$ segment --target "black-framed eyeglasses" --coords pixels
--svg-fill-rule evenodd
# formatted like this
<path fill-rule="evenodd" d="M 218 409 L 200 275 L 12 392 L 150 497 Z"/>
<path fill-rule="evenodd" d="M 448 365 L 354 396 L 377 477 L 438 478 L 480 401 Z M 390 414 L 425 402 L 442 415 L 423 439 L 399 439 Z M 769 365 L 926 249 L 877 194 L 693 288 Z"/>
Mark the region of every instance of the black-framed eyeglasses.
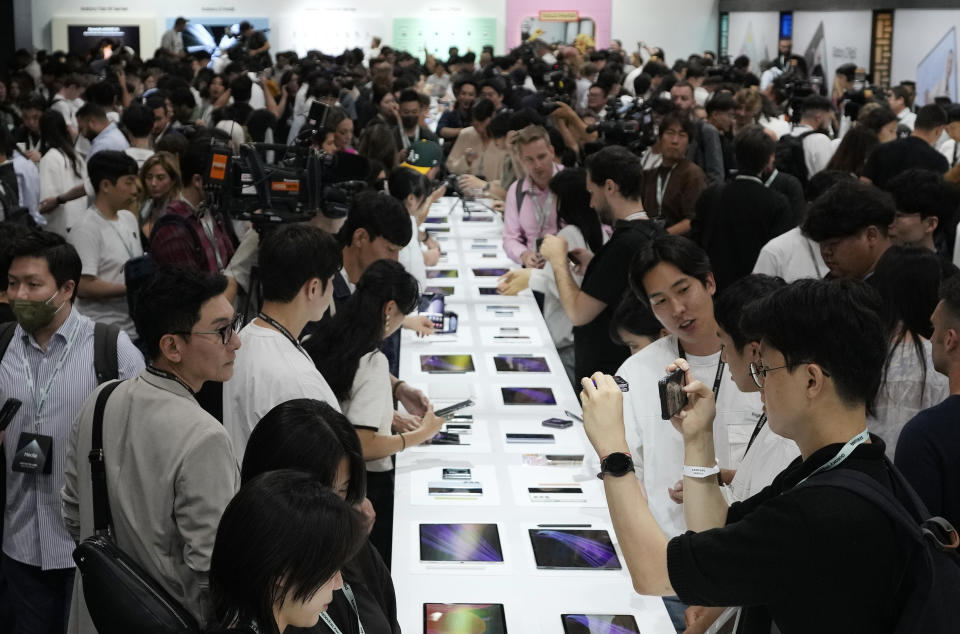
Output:
<path fill-rule="evenodd" d="M 219 335 L 221 339 L 222 344 L 228 344 L 234 333 L 238 333 L 243 326 L 243 315 L 237 314 L 230 323 L 214 331 L 179 331 L 172 334 L 189 335 Z"/>
<path fill-rule="evenodd" d="M 777 370 L 789 367 L 788 365 L 779 366 L 770 368 L 754 362 L 749 363 L 749 370 L 752 378 L 755 384 L 759 389 L 763 389 L 767 373 Z M 821 368 L 822 375 L 829 377 L 829 373 Z"/>

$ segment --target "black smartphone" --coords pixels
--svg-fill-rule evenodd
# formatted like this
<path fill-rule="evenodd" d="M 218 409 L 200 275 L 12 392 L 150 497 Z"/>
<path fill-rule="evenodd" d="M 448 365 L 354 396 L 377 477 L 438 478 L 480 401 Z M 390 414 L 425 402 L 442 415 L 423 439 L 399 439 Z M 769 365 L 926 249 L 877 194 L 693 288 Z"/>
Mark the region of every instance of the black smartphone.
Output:
<path fill-rule="evenodd" d="M 460 438 L 458 434 L 447 432 L 438 432 L 429 442 L 434 445 L 460 445 Z"/>
<path fill-rule="evenodd" d="M 468 399 L 466 400 L 435 411 L 434 413 L 437 417 L 444 418 L 450 417 L 451 415 L 460 410 L 474 405 L 475 404 L 472 400 Z"/>
<path fill-rule="evenodd" d="M 442 473 L 443 480 L 470 480 L 471 476 L 471 468 L 443 468 Z"/>
<path fill-rule="evenodd" d="M 550 418 L 542 421 L 542 426 L 559 429 L 565 429 L 570 427 L 573 425 L 573 421 L 568 419 Z"/>
<path fill-rule="evenodd" d="M 567 252 L 567 259 L 575 265 L 579 265 L 580 263 L 575 254 L 571 252 Z"/>
<path fill-rule="evenodd" d="M 661 407 L 661 416 L 663 420 L 669 420 L 677 413 L 687 405 L 688 401 L 687 395 L 683 390 L 685 383 L 685 371 L 678 369 L 659 380 L 658 385 L 660 395 Z"/>

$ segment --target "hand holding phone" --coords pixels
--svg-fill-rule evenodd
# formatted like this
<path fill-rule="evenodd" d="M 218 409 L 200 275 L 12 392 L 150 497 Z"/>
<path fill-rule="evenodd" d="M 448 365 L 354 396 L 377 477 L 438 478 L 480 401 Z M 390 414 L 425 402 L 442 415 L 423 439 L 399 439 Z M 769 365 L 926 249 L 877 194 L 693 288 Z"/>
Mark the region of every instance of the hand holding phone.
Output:
<path fill-rule="evenodd" d="M 682 389 L 686 384 L 685 372 L 681 369 L 677 369 L 667 375 L 658 382 L 658 387 L 660 395 L 661 407 L 661 418 L 664 420 L 671 420 L 688 402 L 688 396 Z"/>

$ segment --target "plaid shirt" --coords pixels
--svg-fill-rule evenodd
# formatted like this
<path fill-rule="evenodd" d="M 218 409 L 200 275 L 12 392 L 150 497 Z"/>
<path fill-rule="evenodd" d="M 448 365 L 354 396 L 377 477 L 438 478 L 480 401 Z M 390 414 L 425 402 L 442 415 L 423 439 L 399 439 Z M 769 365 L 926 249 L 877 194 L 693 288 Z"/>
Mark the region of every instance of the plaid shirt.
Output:
<path fill-rule="evenodd" d="M 236 241 L 228 221 L 221 214 L 208 211 L 204 213 L 212 213 L 214 241 L 211 241 L 201 224 L 200 216 L 189 203 L 183 200 L 175 200 L 168 205 L 166 214 L 182 217 L 184 222 L 174 222 L 159 220 L 150 237 L 150 254 L 158 263 L 215 273 L 223 270 L 236 250 Z"/>

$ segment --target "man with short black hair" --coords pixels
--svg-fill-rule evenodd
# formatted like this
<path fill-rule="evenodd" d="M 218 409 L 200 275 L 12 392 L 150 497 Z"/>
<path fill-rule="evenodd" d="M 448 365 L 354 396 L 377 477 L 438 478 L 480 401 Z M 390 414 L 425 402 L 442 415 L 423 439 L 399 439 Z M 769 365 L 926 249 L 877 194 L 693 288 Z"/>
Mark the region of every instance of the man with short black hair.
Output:
<path fill-rule="evenodd" d="M 587 99 L 586 108 L 584 112 L 585 116 L 592 116 L 601 122 L 606 116 L 607 92 L 603 86 L 596 82 L 591 84 L 587 93 Z"/>
<path fill-rule="evenodd" d="M 729 180 L 736 173 L 738 168 L 734 146 L 734 126 L 739 105 L 730 92 L 717 92 L 707 102 L 705 108 L 707 115 L 706 124 L 717 130 L 721 146 L 721 151 L 725 180 Z"/>
<path fill-rule="evenodd" d="M 175 57 L 183 57 L 185 53 L 182 34 L 186 30 L 188 20 L 183 17 L 177 17 L 172 28 L 164 33 L 161 39 L 161 48 Z"/>
<path fill-rule="evenodd" d="M 154 121 L 154 114 L 150 109 L 135 101 L 125 108 L 121 117 L 121 122 L 130 135 L 130 147 L 123 151 L 138 162 L 138 167 L 142 167 L 144 163 L 154 152 L 150 145 L 150 134 L 152 130 Z"/>
<path fill-rule="evenodd" d="M 890 195 L 870 185 L 854 181 L 840 181 L 812 203 L 802 227 L 804 235 L 818 242 L 823 259 L 830 271 L 829 276 L 834 279 L 865 279 L 871 275 L 880 258 L 890 245 L 888 229 L 895 219 L 895 206 Z"/>
<path fill-rule="evenodd" d="M 939 146 L 939 151 L 947 158 L 948 166 L 952 168 L 960 163 L 960 104 L 953 103 L 949 105 L 944 109 L 947 116 L 947 123 L 944 130 L 948 138 Z"/>
<path fill-rule="evenodd" d="M 762 248 L 768 241 L 793 227 L 792 212 L 788 201 L 783 195 L 766 187 L 760 177 L 774 155 L 776 144 L 760 125 L 754 124 L 744 128 L 737 134 L 735 143 L 737 162 L 741 169 L 733 182 L 707 188 L 698 200 L 691 235 L 709 255 L 718 290 L 722 290 L 738 279 L 750 273 Z"/>
<path fill-rule="evenodd" d="M 494 115 L 504 109 L 503 101 L 506 90 L 506 85 L 503 79 L 496 77 L 492 77 L 483 81 L 480 85 L 480 96 L 488 99 L 494 104 Z"/>
<path fill-rule="evenodd" d="M 131 146 L 125 136 L 116 123 L 109 121 L 103 108 L 93 103 L 87 103 L 77 111 L 76 116 L 80 134 L 92 143 L 87 154 L 87 161 L 99 152 L 106 150 L 124 152 Z"/>
<path fill-rule="evenodd" d="M 869 156 L 862 172 L 861 180 L 873 184 L 882 189 L 886 189 L 890 180 L 899 174 L 911 168 L 927 169 L 943 175 L 949 168 L 946 158 L 934 148 L 947 124 L 947 118 L 942 108 L 935 104 L 929 104 L 922 107 L 917 115 L 911 136 L 878 145 Z"/>
<path fill-rule="evenodd" d="M 859 472 L 895 493 L 884 457 L 884 442 L 867 432 L 866 411 L 881 383 L 888 342 L 876 294 L 862 283 L 803 280 L 784 287 L 747 306 L 740 323 L 751 338 L 760 342 L 753 375 L 762 392 L 770 430 L 797 443 L 803 460 L 794 462 L 757 495 L 726 508 L 719 505 L 703 513 L 701 531 L 670 536 L 659 527 L 632 471 L 621 401 L 633 398 L 635 382 L 630 380 L 631 391 L 624 396 L 611 377 L 598 374 L 583 383 L 585 430 L 601 461 L 601 471 L 614 529 L 623 548 L 636 592 L 646 595 L 678 595 L 682 602 L 704 605 L 743 605 L 738 631 L 749 634 L 780 632 L 892 632 L 905 605 L 902 583 L 907 567 L 907 542 L 883 509 L 856 493 L 833 486 L 815 486 L 820 473 L 833 469 Z M 676 364 L 687 373 L 685 391 L 690 402 L 673 421 L 683 438 L 684 495 L 716 486 L 715 411 L 710 386 L 687 369 L 693 365 L 681 359 Z M 655 421 L 661 428 L 670 429 L 665 421 Z"/>
<path fill-rule="evenodd" d="M 693 111 L 696 106 L 694 95 L 694 87 L 686 81 L 679 81 L 670 88 L 671 99 L 678 110 L 693 121 L 694 129 L 688 136 L 687 157 L 702 169 L 709 185 L 718 184 L 725 181 L 722 146 L 718 130 L 705 122 L 693 116 Z"/>
<path fill-rule="evenodd" d="M 908 86 L 904 85 L 899 85 L 891 89 L 887 96 L 887 103 L 896 116 L 900 124 L 912 131 L 915 129 L 915 123 L 918 116 L 912 110 L 914 95 Z"/>
<path fill-rule="evenodd" d="M 689 144 L 695 132 L 694 124 L 683 113 L 671 112 L 662 119 L 659 130 L 659 144 L 662 157 L 661 166 L 644 171 L 642 194 L 643 206 L 650 218 L 662 220 L 668 233 L 682 235 L 690 231 L 692 220 L 696 212 L 696 203 L 707 184 L 706 176 L 699 166 L 689 159 Z"/>
<path fill-rule="evenodd" d="M 70 438 L 61 499 L 63 520 L 75 543 L 94 535 L 95 521 L 91 466 L 95 407 L 104 389 L 110 389 L 102 416 L 102 451 L 114 543 L 199 622 L 207 623 L 213 615 L 208 576 L 219 518 L 239 487 L 239 470 L 226 429 L 197 403 L 195 395 L 207 381 L 229 381 L 240 344 L 233 307 L 224 296 L 225 278 L 183 269 L 160 269 L 146 282 L 135 304 L 135 320 L 149 358 L 148 367 L 133 379 L 105 386 L 90 395 L 77 417 Z M 74 584 L 69 631 L 88 634 L 97 632 L 84 603 L 82 579 Z"/>
<path fill-rule="evenodd" d="M 890 240 L 894 245 L 923 247 L 941 255 L 943 261 L 948 262 L 949 246 L 945 238 L 950 235 L 957 224 L 960 207 L 960 188 L 944 180 L 940 174 L 921 169 L 910 169 L 893 178 L 889 183 L 888 189 L 896 205 L 895 221 L 889 227 Z"/>
<path fill-rule="evenodd" d="M 420 97 L 414 89 L 406 89 L 400 95 L 398 100 L 399 108 L 400 125 L 396 128 L 395 135 L 398 149 L 407 149 L 414 143 L 421 140 L 439 142 L 436 134 L 428 128 L 419 125 L 421 112 Z"/>
<path fill-rule="evenodd" d="M 553 235 L 545 236 L 539 251 L 550 263 L 554 273 L 559 299 L 574 328 L 575 376 L 581 378 L 601 369 L 612 372 L 629 354 L 628 348 L 613 343 L 609 336 L 609 322 L 628 287 L 628 265 L 638 248 L 663 231 L 648 219 L 640 198 L 641 168 L 639 158 L 621 146 L 608 146 L 587 158 L 587 188 L 591 196 L 591 205 L 603 223 L 614 227 L 613 236 L 587 261 L 578 261 L 579 266 L 586 269 L 581 286 L 577 286 L 570 273 L 567 262 L 567 244 L 565 238 Z"/>
<path fill-rule="evenodd" d="M 135 201 L 138 169 L 135 160 L 122 152 L 105 149 L 93 156 L 87 164 L 89 178 L 96 193 L 94 202 L 70 230 L 68 238 L 79 254 L 82 264 L 82 272 L 79 284 L 77 309 L 95 321 L 118 325 L 134 339 L 137 335 L 128 309 L 124 272 L 126 262 L 143 254 L 137 218 L 128 210 Z"/>
<path fill-rule="evenodd" d="M 960 427 L 956 424 L 960 417 L 960 275 L 943 281 L 940 291 L 940 300 L 931 317 L 933 332 L 931 338 L 933 368 L 949 379 L 950 396 L 940 404 L 919 413 L 904 426 L 897 441 L 895 463 L 917 492 L 932 515 L 944 517 L 955 526 L 960 525 Z"/>
<path fill-rule="evenodd" d="M 455 107 L 442 114 L 437 125 L 437 134 L 446 141 L 444 147 L 447 153 L 462 129 L 468 127 L 471 123 L 471 111 L 473 103 L 478 95 L 478 82 L 473 76 L 462 76 L 454 80 L 454 93 L 456 100 Z"/>
<path fill-rule="evenodd" d="M 239 332 L 245 351 L 235 365 L 233 377 L 223 388 L 223 405 L 224 425 L 229 433 L 237 460 L 241 460 L 250 434 L 260 419 L 276 405 L 295 398 L 311 398 L 326 402 L 339 411 L 339 404 L 328 384 L 298 342 L 307 322 L 320 320 L 330 305 L 334 290 L 334 280 L 342 265 L 341 251 L 332 236 L 310 225 L 288 224 L 269 231 L 259 243 L 258 264 L 264 302 L 257 317 Z"/>
<path fill-rule="evenodd" d="M 781 171 L 792 174 L 805 184 L 816 174 L 825 168 L 833 154 L 834 148 L 827 133 L 833 117 L 833 105 L 828 99 L 816 94 L 805 97 L 800 106 L 799 124 L 792 129 L 789 135 L 781 138 L 778 143 L 782 146 L 793 146 L 799 138 L 803 159 L 802 164 L 793 159 L 793 152 L 789 152 L 791 160 L 785 164 L 782 158 L 784 154 L 783 148 L 777 151 L 777 168 Z"/>
<path fill-rule="evenodd" d="M 0 328 L 0 343 L 7 334 L 10 340 L 0 346 L 0 395 L 23 402 L 5 432 L 0 432 L 5 456 L 5 495 L 3 545 L 3 573 L 8 580 L 12 607 L 19 632 L 61 634 L 65 631 L 74 569 L 72 553 L 76 545 L 61 521 L 59 492 L 62 487 L 70 435 L 75 417 L 89 394 L 101 380 L 97 375 L 94 323 L 72 307 L 82 266 L 75 249 L 56 233 L 29 231 L 15 239 L 2 254 L 3 285 L 17 323 Z M 133 378 L 144 368 L 143 358 L 125 333 L 113 331 L 116 358 L 105 362 L 116 367 L 120 379 Z M 43 457 L 38 461 L 23 455 L 35 442 Z"/>

